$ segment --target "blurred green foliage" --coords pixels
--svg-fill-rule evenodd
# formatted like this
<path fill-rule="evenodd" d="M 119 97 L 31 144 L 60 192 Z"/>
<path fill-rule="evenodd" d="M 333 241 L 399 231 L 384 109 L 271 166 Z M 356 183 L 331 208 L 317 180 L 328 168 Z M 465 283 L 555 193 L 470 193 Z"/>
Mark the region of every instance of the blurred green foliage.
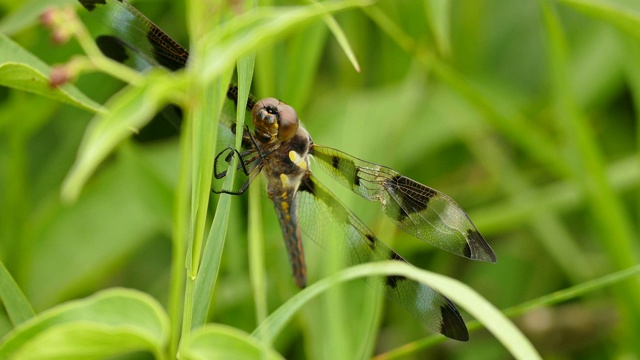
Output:
<path fill-rule="evenodd" d="M 355 212 L 413 265 L 462 280 L 499 308 L 507 308 L 638 264 L 640 209 L 640 128 L 636 109 L 640 100 L 640 2 L 628 0 L 449 1 L 381 0 L 372 6 L 334 15 L 353 49 L 361 70 L 357 73 L 323 22 L 314 23 L 257 52 L 253 92 L 260 97 L 275 96 L 294 106 L 315 141 L 390 167 L 452 196 L 468 213 L 498 255 L 498 264 L 475 263 L 434 249 L 393 228 L 379 216 L 378 206 L 343 195 Z M 35 94 L 0 87 L 0 258 L 37 312 L 115 285 L 139 289 L 167 305 L 170 291 L 173 216 L 180 158 L 178 136 L 157 136 L 155 121 L 147 131 L 120 144 L 88 182 L 77 201 L 68 205 L 60 200 L 62 182 L 72 166 L 91 113 Z M 640 285 L 637 276 L 546 308 L 536 308 L 515 320 L 545 358 L 597 359 L 640 354 Z M 351 283 L 339 310 L 332 307 L 331 294 L 314 301 L 276 338 L 274 346 L 285 358 L 336 358 L 336 349 L 350 349 L 343 359 L 385 352 L 432 334 L 394 304 L 387 305 L 379 325 L 370 316 L 378 298 L 365 284 Z M 250 333 L 256 327 L 256 318 L 247 257 L 247 197 L 234 197 L 231 203 L 229 226 L 209 319 Z M 0 30 L 49 65 L 67 61 L 82 50 L 73 42 L 56 47 L 37 23 L 38 8 L 64 1 L 40 0 L 30 3 L 0 2 Z M 298 292 L 292 280 L 277 220 L 263 191 L 261 200 L 268 308 L 270 312 Z M 506 358 L 507 352 L 488 332 L 474 331 L 469 343 L 448 342 L 408 351 L 402 358 Z M 183 2 L 138 1 L 133 4 L 182 44 L 188 44 Z M 101 104 L 124 85 L 105 75 L 96 72 L 79 77 L 75 86 Z M 323 250 L 306 243 L 311 283 L 326 275 Z M 82 11 L 82 20 L 94 34 L 106 31 Z M 12 329 L 10 319 L 1 315 L 0 334 Z M 296 2 L 277 1 L 278 5 L 300 5 Z"/>

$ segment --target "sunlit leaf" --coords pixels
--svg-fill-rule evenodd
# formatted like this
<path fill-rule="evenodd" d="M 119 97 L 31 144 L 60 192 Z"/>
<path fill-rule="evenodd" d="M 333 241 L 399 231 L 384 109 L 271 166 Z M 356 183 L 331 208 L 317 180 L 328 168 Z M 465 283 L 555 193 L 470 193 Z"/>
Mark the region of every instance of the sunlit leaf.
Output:
<path fill-rule="evenodd" d="M 0 345 L 0 358 L 25 359 L 45 358 L 52 359 L 68 359 L 73 358 L 96 359 L 139 350 L 145 350 L 155 354 L 160 354 L 168 338 L 168 319 L 160 305 L 150 296 L 136 291 L 124 289 L 113 289 L 103 291 L 85 299 L 70 302 L 50 309 L 20 326 L 5 337 Z"/>

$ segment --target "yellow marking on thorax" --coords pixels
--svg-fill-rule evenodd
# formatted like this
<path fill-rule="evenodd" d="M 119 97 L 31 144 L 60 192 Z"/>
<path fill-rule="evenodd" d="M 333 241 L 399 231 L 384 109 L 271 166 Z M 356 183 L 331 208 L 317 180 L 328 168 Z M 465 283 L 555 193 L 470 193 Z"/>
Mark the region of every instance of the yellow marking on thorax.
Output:
<path fill-rule="evenodd" d="M 289 157 L 292 162 L 299 167 L 304 170 L 308 169 L 307 168 L 307 164 L 304 158 L 299 155 L 299 154 L 292 150 L 292 151 L 289 152 Z"/>
<path fill-rule="evenodd" d="M 287 188 L 290 186 L 289 178 L 284 174 L 280 174 L 280 179 L 284 187 Z"/>

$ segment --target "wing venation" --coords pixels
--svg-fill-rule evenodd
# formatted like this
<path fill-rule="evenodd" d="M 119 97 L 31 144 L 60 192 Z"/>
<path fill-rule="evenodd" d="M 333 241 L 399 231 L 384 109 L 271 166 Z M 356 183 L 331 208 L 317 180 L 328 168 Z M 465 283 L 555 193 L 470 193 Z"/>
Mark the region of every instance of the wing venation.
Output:
<path fill-rule="evenodd" d="M 326 188 L 311 175 L 304 180 L 296 196 L 298 203 L 300 225 L 305 236 L 324 248 L 328 247 L 325 229 L 333 229 L 340 234 L 344 234 L 345 240 L 340 248 L 347 264 L 352 265 L 373 261 L 394 260 L 406 262 L 402 257 L 384 244 L 349 210 Z M 426 326 L 451 338 L 464 341 L 468 340 L 468 332 L 461 316 L 453 303 L 448 299 L 430 287 L 402 276 L 392 275 L 384 279 L 385 295 L 390 299 L 400 305 Z"/>
<path fill-rule="evenodd" d="M 496 255 L 467 215 L 455 201 L 445 194 L 413 180 L 389 168 L 358 159 L 336 149 L 314 145 L 311 152 L 319 165 L 336 180 L 367 200 L 381 202 L 384 213 L 398 226 L 415 237 L 440 248 L 470 259 L 495 262 Z"/>

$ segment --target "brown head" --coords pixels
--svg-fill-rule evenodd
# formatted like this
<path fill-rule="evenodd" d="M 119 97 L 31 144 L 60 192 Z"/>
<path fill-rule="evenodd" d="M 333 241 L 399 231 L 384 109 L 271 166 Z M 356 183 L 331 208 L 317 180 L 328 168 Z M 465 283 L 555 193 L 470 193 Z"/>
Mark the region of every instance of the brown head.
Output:
<path fill-rule="evenodd" d="M 277 139 L 284 141 L 290 140 L 296 133 L 299 126 L 299 120 L 296 111 L 290 106 L 274 98 L 266 98 L 257 102 L 252 110 L 252 120 L 254 125 L 256 138 L 263 143 L 268 143 Z"/>

